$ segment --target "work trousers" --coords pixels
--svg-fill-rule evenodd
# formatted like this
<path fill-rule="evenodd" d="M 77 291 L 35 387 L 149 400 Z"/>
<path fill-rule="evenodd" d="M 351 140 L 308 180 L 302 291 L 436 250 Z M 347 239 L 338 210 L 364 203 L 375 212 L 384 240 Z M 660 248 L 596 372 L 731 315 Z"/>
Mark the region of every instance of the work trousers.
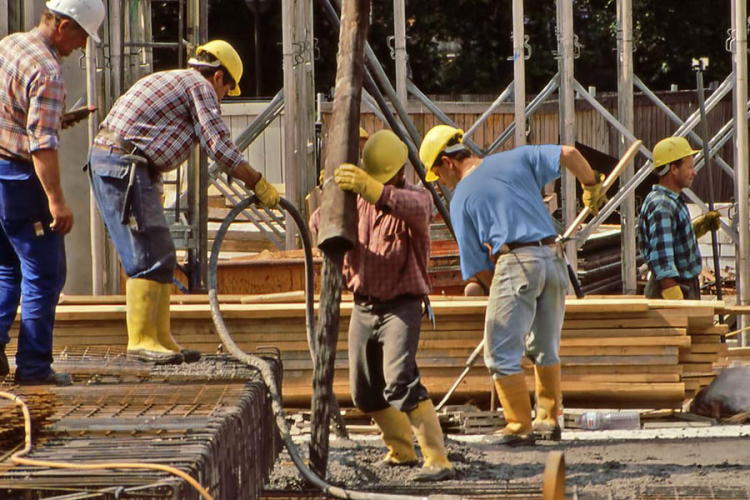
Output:
<path fill-rule="evenodd" d="M 136 166 L 136 174 L 132 188 L 131 216 L 125 225 L 121 219 L 129 178 L 131 164 L 121 159 L 123 152 L 116 148 L 102 149 L 96 146 L 91 148 L 89 155 L 90 178 L 97 205 L 108 232 L 119 254 L 125 273 L 130 278 L 141 278 L 163 283 L 173 283 L 176 260 L 175 249 L 163 209 L 159 190 L 152 180 L 148 167 L 144 166 Z"/>
<path fill-rule="evenodd" d="M 494 378 L 521 373 L 521 358 L 526 353 L 538 366 L 548 366 L 560 363 L 559 352 L 560 338 L 565 306 L 565 294 L 569 283 L 565 266 L 556 246 L 536 247 L 523 247 L 499 256 L 496 263 L 485 318 L 485 363 Z"/>
<path fill-rule="evenodd" d="M 0 344 L 5 345 L 10 341 L 9 331 L 21 302 L 21 317 L 16 358 L 16 378 L 24 380 L 47 379 L 51 371 L 55 311 L 66 277 L 66 260 L 63 237 L 49 229 L 52 220 L 46 195 L 31 163 L 0 160 Z"/>
<path fill-rule="evenodd" d="M 416 359 L 422 318 L 422 296 L 402 296 L 385 302 L 361 300 L 355 300 L 349 327 L 348 344 L 350 383 L 353 401 L 357 408 L 367 413 L 385 409 L 390 405 L 401 411 L 408 412 L 414 409 L 420 402 L 430 398 L 421 381 Z"/>

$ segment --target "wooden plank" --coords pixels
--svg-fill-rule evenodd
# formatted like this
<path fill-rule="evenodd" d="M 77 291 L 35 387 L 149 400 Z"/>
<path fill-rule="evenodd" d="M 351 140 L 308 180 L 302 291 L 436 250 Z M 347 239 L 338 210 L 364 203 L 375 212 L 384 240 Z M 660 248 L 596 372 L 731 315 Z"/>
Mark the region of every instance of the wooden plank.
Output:
<path fill-rule="evenodd" d="M 680 353 L 679 357 L 679 361 L 681 364 L 686 363 L 712 363 L 718 360 L 718 354 L 691 354 L 693 353 L 685 354 Z"/>
<path fill-rule="evenodd" d="M 687 318 L 683 317 L 665 317 L 656 315 L 653 317 L 638 317 L 622 318 L 600 319 L 565 319 L 563 326 L 563 330 L 594 329 L 602 329 L 606 328 L 627 329 L 637 328 L 642 329 L 649 328 L 660 329 L 664 328 L 683 329 L 687 327 Z"/>
<path fill-rule="evenodd" d="M 727 352 L 728 348 L 726 344 L 716 343 L 705 343 L 703 344 L 699 343 L 691 346 L 689 350 L 689 354 L 704 354 L 708 353 L 719 354 L 724 354 Z"/>
<path fill-rule="evenodd" d="M 562 346 L 571 347 L 591 347 L 595 346 L 599 347 L 610 346 L 667 346 L 690 347 L 691 341 L 689 337 L 685 336 L 657 336 L 653 337 L 637 336 L 623 336 L 625 337 L 603 338 L 564 338 L 560 341 Z"/>

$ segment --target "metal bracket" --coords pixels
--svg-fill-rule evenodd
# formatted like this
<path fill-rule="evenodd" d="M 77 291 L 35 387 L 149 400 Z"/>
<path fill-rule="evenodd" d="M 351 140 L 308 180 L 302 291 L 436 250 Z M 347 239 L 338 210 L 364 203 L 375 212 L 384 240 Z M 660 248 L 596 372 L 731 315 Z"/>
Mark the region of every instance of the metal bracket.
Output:
<path fill-rule="evenodd" d="M 388 49 L 389 47 L 389 53 L 391 60 L 395 60 L 396 56 L 395 55 L 396 48 L 395 47 L 395 36 L 389 36 L 386 38 Z M 411 38 L 412 37 L 406 36 L 405 38 L 405 42 Z M 407 62 L 409 58 L 408 51 L 406 56 Z"/>
<path fill-rule="evenodd" d="M 579 42 L 579 38 L 577 34 L 573 34 L 573 59 L 578 59 L 581 55 L 581 50 L 583 46 Z M 552 52 L 554 59 L 562 59 L 562 54 L 557 50 L 553 50 Z M 557 38 L 559 47 L 562 38 L 562 34 L 560 29 L 556 27 Z"/>
<path fill-rule="evenodd" d="M 524 41 L 523 45 L 524 49 L 524 59 L 525 61 L 530 59 L 532 55 L 532 48 L 529 43 L 530 39 L 530 35 L 524 35 Z M 515 61 L 515 52 L 512 56 L 508 56 L 507 59 L 509 61 Z M 513 39 L 513 35 L 511 34 L 510 38 Z"/>

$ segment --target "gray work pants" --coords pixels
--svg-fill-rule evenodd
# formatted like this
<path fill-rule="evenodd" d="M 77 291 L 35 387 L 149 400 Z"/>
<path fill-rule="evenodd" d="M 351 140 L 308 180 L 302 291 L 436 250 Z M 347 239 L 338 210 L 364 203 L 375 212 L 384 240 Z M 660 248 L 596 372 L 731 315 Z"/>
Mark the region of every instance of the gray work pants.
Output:
<path fill-rule="evenodd" d="M 402 296 L 385 302 L 356 299 L 349 326 L 348 345 L 350 384 L 353 401 L 356 407 L 366 413 L 382 410 L 390 405 L 401 411 L 408 412 L 430 397 L 421 382 L 416 360 L 422 317 L 422 298 L 417 296 Z"/>

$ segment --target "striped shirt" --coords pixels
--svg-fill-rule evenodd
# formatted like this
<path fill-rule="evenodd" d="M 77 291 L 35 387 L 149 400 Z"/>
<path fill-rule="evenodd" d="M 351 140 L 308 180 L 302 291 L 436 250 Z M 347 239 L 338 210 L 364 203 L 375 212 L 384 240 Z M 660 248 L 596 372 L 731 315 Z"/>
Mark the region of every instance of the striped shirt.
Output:
<path fill-rule="evenodd" d="M 60 55 L 37 27 L 28 32 L 12 34 L 0 40 L 0 154 L 7 157 L 31 161 L 31 153 L 41 150 L 57 149 L 59 145 L 59 133 L 64 106 L 66 90 L 60 65 Z"/>
<path fill-rule="evenodd" d="M 222 119 L 219 99 L 211 83 L 196 70 L 188 69 L 158 72 L 142 78 L 117 100 L 101 126 L 119 135 L 144 152 L 152 164 L 161 172 L 174 170 L 188 158 L 197 143 L 224 171 L 229 172 L 245 162 L 243 155 L 232 141 L 229 129 Z M 98 136 L 95 143 L 109 145 L 108 140 Z"/>
<path fill-rule="evenodd" d="M 642 255 L 657 280 L 668 278 L 692 279 L 698 276 L 702 268 L 700 252 L 687 206 L 680 195 L 660 185 L 655 185 L 644 202 L 639 216 L 638 231 Z"/>

